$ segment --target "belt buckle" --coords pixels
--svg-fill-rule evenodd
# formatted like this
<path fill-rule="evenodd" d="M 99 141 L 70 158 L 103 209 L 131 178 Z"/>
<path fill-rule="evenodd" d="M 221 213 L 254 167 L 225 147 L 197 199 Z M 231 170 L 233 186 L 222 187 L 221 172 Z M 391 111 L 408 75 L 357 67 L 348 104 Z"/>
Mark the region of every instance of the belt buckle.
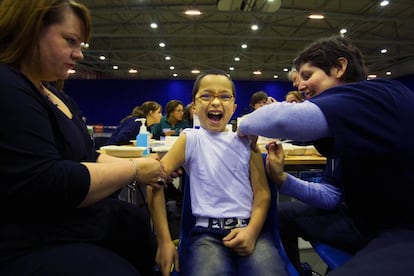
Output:
<path fill-rule="evenodd" d="M 240 227 L 240 224 L 239 219 L 235 218 L 226 218 L 224 219 L 223 220 L 223 229 L 232 229 L 238 227 Z"/>
<path fill-rule="evenodd" d="M 232 218 L 209 218 L 209 222 L 208 227 L 211 228 L 225 229 L 227 230 L 242 226 L 242 220 L 239 219 L 234 217 Z"/>

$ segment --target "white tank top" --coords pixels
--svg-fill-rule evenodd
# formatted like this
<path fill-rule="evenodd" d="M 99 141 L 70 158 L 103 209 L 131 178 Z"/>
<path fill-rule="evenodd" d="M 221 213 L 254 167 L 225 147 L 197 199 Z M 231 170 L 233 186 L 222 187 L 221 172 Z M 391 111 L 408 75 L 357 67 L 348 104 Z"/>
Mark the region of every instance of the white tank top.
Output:
<path fill-rule="evenodd" d="M 222 218 L 236 217 L 241 218 L 250 218 L 253 201 L 253 193 L 250 181 L 249 167 L 250 155 L 249 140 L 238 137 L 236 133 L 230 132 L 211 132 L 201 128 L 199 129 L 185 129 L 186 139 L 185 162 L 184 167 L 189 175 L 190 179 L 190 190 L 192 211 L 194 216 L 199 217 Z"/>

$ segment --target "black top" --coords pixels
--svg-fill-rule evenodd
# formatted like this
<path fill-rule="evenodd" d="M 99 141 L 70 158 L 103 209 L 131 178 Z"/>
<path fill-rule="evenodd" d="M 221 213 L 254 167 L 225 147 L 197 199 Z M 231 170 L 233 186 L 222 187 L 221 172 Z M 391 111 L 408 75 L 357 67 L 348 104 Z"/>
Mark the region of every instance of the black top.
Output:
<path fill-rule="evenodd" d="M 386 228 L 405 227 L 414 228 L 414 129 L 413 125 L 414 111 L 414 92 L 400 83 L 392 80 L 371 80 L 334 87 L 315 97 L 310 100 L 321 108 L 328 122 L 332 140 L 324 142 L 323 152 L 329 156 L 340 159 L 342 170 L 344 194 L 344 198 L 352 215 L 363 230 L 374 234 Z"/>
<path fill-rule="evenodd" d="M 62 241 L 93 241 L 99 238 L 107 222 L 107 212 L 104 201 L 84 208 L 76 208 L 89 192 L 90 176 L 86 167 L 79 162 L 84 161 L 95 161 L 98 155 L 94 150 L 93 143 L 82 120 L 78 107 L 67 95 L 49 87 L 69 108 L 73 114 L 73 118 L 69 119 L 53 104 L 24 76 L 10 66 L 0 64 L 0 116 L 1 120 L 0 149 L 0 260 L 22 252 L 36 246 Z"/>

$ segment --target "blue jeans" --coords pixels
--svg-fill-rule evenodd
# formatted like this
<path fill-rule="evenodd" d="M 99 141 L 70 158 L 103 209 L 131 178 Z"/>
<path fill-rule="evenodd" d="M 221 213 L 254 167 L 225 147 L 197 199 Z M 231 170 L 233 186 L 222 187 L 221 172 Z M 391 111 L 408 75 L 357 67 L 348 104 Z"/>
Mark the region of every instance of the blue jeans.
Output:
<path fill-rule="evenodd" d="M 193 231 L 188 248 L 184 249 L 183 254 L 181 257 L 182 262 L 181 271 L 182 275 L 194 276 L 221 275 L 247 275 L 245 276 L 258 275 L 263 276 L 267 275 L 278 276 L 287 275 L 285 268 L 285 264 L 280 257 L 279 252 L 270 236 L 263 233 L 256 242 L 256 246 L 254 252 L 248 256 L 240 256 L 230 249 L 224 246 L 222 239 L 230 230 L 212 229 L 203 228 L 206 231 Z"/>

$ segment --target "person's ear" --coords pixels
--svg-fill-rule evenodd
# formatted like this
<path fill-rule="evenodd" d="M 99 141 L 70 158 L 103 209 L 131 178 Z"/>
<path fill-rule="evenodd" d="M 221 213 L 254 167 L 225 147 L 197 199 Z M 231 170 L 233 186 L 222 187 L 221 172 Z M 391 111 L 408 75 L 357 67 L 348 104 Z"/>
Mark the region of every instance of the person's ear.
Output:
<path fill-rule="evenodd" d="M 339 65 L 336 69 L 336 78 L 341 79 L 343 79 L 342 78 L 346 71 L 348 63 L 348 60 L 346 58 L 342 57 L 341 56 L 338 60 Z"/>

